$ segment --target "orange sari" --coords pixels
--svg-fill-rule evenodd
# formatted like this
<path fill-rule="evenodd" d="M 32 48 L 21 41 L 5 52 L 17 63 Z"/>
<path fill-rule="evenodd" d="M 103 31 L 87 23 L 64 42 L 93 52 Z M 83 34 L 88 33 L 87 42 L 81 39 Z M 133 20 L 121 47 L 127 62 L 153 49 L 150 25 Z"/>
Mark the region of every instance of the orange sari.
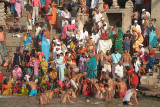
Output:
<path fill-rule="evenodd" d="M 51 7 L 53 10 L 52 23 L 52 25 L 56 25 L 56 12 L 57 14 L 55 6 L 56 4 L 53 2 L 51 5 Z"/>

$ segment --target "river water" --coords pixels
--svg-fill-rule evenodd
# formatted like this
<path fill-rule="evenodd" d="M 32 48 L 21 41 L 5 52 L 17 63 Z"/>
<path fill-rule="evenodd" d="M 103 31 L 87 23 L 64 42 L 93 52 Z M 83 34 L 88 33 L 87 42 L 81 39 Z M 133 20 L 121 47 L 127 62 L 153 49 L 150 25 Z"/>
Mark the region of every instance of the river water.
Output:
<path fill-rule="evenodd" d="M 46 105 L 43 107 L 123 107 L 122 102 L 123 101 L 119 99 L 115 99 L 115 100 L 108 103 L 102 103 L 102 101 L 97 99 L 91 98 L 91 102 L 94 104 L 85 103 L 85 96 L 79 96 L 79 97 L 75 99 L 71 99 L 76 102 L 78 103 L 74 104 L 60 104 L 60 98 L 56 98 L 51 100 L 51 104 L 50 105 Z M 21 96 L 0 96 L 0 107 L 40 107 L 39 102 L 39 98 L 37 97 Z M 160 107 L 160 99 L 151 98 L 141 97 L 142 98 L 138 98 L 139 102 L 139 106 L 137 107 Z M 127 107 L 129 106 L 124 106 Z"/>

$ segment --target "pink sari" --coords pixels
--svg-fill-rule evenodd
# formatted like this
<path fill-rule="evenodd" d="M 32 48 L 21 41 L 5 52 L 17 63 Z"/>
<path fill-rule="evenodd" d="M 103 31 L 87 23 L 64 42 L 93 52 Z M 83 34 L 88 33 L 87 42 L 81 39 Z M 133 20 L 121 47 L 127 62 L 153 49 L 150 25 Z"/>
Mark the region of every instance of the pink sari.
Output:
<path fill-rule="evenodd" d="M 15 9 L 17 13 L 18 17 L 21 17 L 21 0 L 16 0 L 15 7 Z"/>
<path fill-rule="evenodd" d="M 12 72 L 13 73 L 13 77 L 15 81 L 21 78 L 22 71 L 20 67 L 18 65 L 18 69 L 16 71 L 15 67 Z"/>
<path fill-rule="evenodd" d="M 66 37 L 66 32 L 69 30 L 73 30 L 75 35 L 76 33 L 76 24 L 73 24 L 69 25 L 65 25 L 63 26 L 63 30 L 61 39 L 65 39 Z"/>

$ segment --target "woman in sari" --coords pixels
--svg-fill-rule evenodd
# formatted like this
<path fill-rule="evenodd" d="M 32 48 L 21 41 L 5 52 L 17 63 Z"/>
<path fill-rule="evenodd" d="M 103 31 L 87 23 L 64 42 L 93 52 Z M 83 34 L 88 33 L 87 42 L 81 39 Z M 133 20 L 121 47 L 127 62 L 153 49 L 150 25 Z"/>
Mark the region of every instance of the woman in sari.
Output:
<path fill-rule="evenodd" d="M 13 77 L 15 81 L 19 80 L 21 78 L 22 72 L 21 68 L 17 65 L 15 65 L 15 67 L 12 72 L 13 73 Z"/>
<path fill-rule="evenodd" d="M 88 61 L 88 65 L 87 76 L 85 76 L 91 79 L 96 77 L 97 75 L 97 64 L 96 60 L 92 55 L 91 53 L 90 56 L 89 54 L 90 60 Z"/>
<path fill-rule="evenodd" d="M 148 58 L 148 56 L 147 51 L 146 53 L 144 47 L 143 49 L 143 44 L 139 44 L 139 46 L 140 50 L 138 55 L 139 57 L 139 59 L 143 64 L 147 62 Z"/>
<path fill-rule="evenodd" d="M 118 35 L 115 41 L 115 48 L 119 49 L 120 50 L 120 54 L 122 54 L 123 50 L 122 43 L 123 45 L 123 35 L 124 35 L 121 29 L 118 29 Z"/>
<path fill-rule="evenodd" d="M 143 40 L 143 37 L 139 31 L 139 30 L 136 29 L 136 27 L 133 27 L 132 29 L 134 33 L 134 39 L 133 48 L 135 52 L 139 52 L 139 44 L 142 44 Z"/>
<path fill-rule="evenodd" d="M 151 68 L 152 70 L 154 66 L 154 61 L 156 61 L 155 53 L 155 49 L 154 51 L 152 46 L 150 46 L 148 47 L 149 51 L 149 59 L 148 68 L 148 72 Z"/>
<path fill-rule="evenodd" d="M 12 84 L 10 82 L 9 83 L 7 79 L 5 79 L 2 86 L 2 91 L 3 95 L 12 95 Z"/>
<path fill-rule="evenodd" d="M 86 79 L 84 82 L 83 87 L 83 94 L 85 95 L 89 95 L 87 96 L 93 95 L 93 91 L 91 89 L 91 83 L 89 83 L 89 80 L 91 79 L 87 78 Z"/>
<path fill-rule="evenodd" d="M 148 25 L 149 31 L 149 45 L 153 47 L 156 47 L 157 45 L 157 38 L 155 30 L 156 28 L 155 29 L 155 24 L 156 20 L 154 19 L 153 18 L 151 24 Z"/>
<path fill-rule="evenodd" d="M 56 25 L 56 14 L 57 14 L 55 6 L 58 5 L 54 2 L 52 2 L 51 7 L 53 10 L 52 22 L 52 26 L 55 25 Z"/>
<path fill-rule="evenodd" d="M 53 8 L 52 10 L 50 3 L 48 6 L 48 8 L 49 10 L 47 14 L 46 15 L 46 19 L 49 23 L 50 30 L 50 34 L 52 34 L 53 27 L 52 24 L 52 18 L 54 14 L 53 12 Z"/>
<path fill-rule="evenodd" d="M 26 34 L 24 34 L 24 38 L 23 43 L 25 50 L 30 50 L 31 46 L 32 42 L 33 43 L 31 35 L 28 31 L 26 36 Z"/>
<path fill-rule="evenodd" d="M 86 13 L 87 9 L 86 0 L 81 0 L 82 9 L 83 13 Z"/>
<path fill-rule="evenodd" d="M 41 61 L 40 66 L 45 74 L 46 72 L 47 74 L 48 69 L 47 71 L 48 65 L 49 64 L 45 61 L 45 57 L 43 55 L 42 59 L 42 63 Z"/>
<path fill-rule="evenodd" d="M 15 7 L 15 9 L 17 13 L 18 18 L 22 17 L 21 16 L 21 0 L 16 0 Z"/>
<path fill-rule="evenodd" d="M 11 14 L 17 13 L 16 12 L 15 7 L 15 0 L 10 0 L 11 6 Z"/>

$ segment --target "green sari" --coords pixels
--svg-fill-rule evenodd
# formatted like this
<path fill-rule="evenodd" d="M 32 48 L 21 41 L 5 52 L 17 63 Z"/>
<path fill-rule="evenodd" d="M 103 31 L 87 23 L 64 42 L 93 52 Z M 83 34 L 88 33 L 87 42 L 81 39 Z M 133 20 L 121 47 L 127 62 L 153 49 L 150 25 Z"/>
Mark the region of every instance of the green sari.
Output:
<path fill-rule="evenodd" d="M 121 29 L 118 29 L 118 35 L 115 41 L 115 48 L 119 49 L 120 50 L 120 54 L 122 54 L 123 50 L 123 45 L 122 47 L 123 43 L 123 35 L 124 35 Z"/>

